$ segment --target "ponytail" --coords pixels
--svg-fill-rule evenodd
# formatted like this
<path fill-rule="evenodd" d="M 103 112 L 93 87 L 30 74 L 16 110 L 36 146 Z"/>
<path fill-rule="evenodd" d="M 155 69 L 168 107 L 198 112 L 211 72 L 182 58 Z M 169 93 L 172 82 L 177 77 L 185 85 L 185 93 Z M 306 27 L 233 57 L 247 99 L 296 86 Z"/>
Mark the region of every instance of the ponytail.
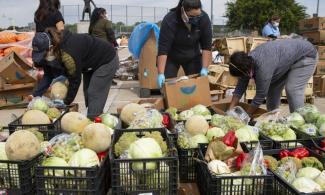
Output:
<path fill-rule="evenodd" d="M 53 52 L 56 58 L 60 60 L 61 60 L 61 54 L 60 45 L 63 39 L 63 31 L 60 31 L 58 30 L 54 27 L 50 27 L 45 30 L 45 32 L 46 32 L 50 34 L 53 47 Z"/>

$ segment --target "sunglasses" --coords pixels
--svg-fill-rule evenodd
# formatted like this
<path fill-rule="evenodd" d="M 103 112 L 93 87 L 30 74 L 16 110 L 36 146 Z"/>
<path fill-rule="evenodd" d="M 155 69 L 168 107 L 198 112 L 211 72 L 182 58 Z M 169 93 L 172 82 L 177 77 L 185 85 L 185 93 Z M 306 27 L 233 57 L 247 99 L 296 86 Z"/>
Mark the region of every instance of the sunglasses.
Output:
<path fill-rule="evenodd" d="M 245 72 L 241 70 L 233 64 L 230 62 L 228 62 L 229 65 L 233 67 L 244 75 L 250 78 L 253 78 L 253 72 L 251 69 L 250 73 Z"/>

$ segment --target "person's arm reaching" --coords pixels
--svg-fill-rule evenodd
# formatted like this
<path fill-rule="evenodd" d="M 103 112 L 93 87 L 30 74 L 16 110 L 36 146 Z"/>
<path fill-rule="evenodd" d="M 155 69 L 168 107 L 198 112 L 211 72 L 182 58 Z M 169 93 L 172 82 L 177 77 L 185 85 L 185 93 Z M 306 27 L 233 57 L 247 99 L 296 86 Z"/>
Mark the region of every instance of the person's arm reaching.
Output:
<path fill-rule="evenodd" d="M 211 23 L 209 17 L 206 15 L 205 15 L 201 24 L 200 25 L 201 31 L 202 33 L 200 39 L 200 46 L 202 50 L 202 68 L 200 74 L 203 76 L 207 76 L 208 72 L 208 66 L 211 64 L 212 60 L 212 51 L 211 53 L 212 45 L 212 32 Z"/>
<path fill-rule="evenodd" d="M 77 94 L 81 81 L 81 73 L 76 73 L 76 75 L 72 76 L 68 75 L 68 80 L 69 82 L 67 95 L 64 101 L 64 104 L 69 105 L 73 102 Z"/>
<path fill-rule="evenodd" d="M 234 92 L 233 93 L 232 101 L 231 102 L 229 108 L 229 110 L 236 106 L 239 102 L 239 101 L 243 95 L 246 91 L 249 81 L 249 78 L 247 77 L 242 77 L 238 79 L 237 85 Z"/>

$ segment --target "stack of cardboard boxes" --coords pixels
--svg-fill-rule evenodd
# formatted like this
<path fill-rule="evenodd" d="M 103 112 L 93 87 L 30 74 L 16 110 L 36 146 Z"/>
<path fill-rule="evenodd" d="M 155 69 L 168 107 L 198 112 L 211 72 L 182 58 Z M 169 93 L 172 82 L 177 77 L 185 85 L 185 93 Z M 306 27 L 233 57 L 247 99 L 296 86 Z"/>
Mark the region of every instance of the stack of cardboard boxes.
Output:
<path fill-rule="evenodd" d="M 299 24 L 299 30 L 302 36 L 303 36 L 309 39 L 312 43 L 316 45 L 319 55 L 319 61 L 317 65 L 314 77 L 313 86 L 314 95 L 321 97 L 325 97 L 325 17 L 314 17 L 316 18 L 305 19 L 300 21 Z"/>

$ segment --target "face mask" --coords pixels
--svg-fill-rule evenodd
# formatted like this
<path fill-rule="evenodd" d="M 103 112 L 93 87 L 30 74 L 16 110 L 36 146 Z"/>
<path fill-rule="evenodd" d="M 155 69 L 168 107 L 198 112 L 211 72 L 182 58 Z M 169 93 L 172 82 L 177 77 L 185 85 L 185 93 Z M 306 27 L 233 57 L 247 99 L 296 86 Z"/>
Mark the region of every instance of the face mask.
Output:
<path fill-rule="evenodd" d="M 200 24 L 200 16 L 195 16 L 197 17 L 189 17 L 189 23 L 194 26 L 199 26 Z"/>
<path fill-rule="evenodd" d="M 279 22 L 274 22 L 271 24 L 275 27 L 279 27 Z"/>
<path fill-rule="evenodd" d="M 105 14 L 106 19 L 110 18 L 109 17 L 109 15 L 107 14 Z"/>

